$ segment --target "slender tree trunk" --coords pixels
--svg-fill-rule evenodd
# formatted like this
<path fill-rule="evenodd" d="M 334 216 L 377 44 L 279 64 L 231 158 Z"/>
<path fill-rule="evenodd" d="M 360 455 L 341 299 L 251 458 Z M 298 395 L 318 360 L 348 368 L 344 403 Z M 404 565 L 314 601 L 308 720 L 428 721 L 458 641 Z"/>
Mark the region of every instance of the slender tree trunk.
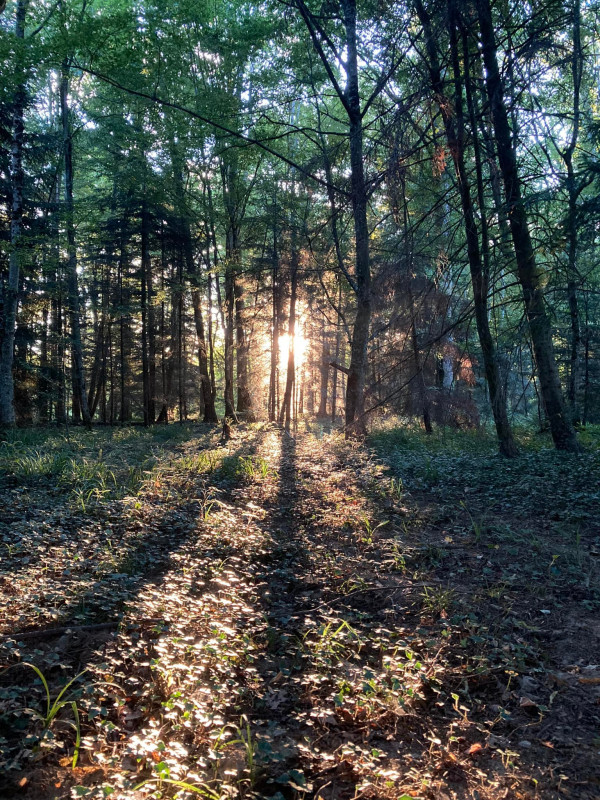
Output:
<path fill-rule="evenodd" d="M 74 409 L 78 408 L 84 425 L 91 429 L 91 417 L 88 405 L 84 368 L 80 317 L 81 313 L 77 271 L 77 255 L 75 239 L 73 204 L 73 182 L 72 137 L 68 100 L 69 88 L 69 63 L 63 62 L 60 89 L 64 157 L 65 203 L 67 238 L 67 287 L 68 291 L 74 400 Z"/>
<path fill-rule="evenodd" d="M 428 392 L 425 380 L 423 365 L 420 355 L 416 317 L 416 310 L 410 282 L 412 279 L 412 273 L 407 274 L 407 282 L 409 303 L 411 338 L 415 374 L 417 379 L 418 393 L 421 406 L 424 427 L 427 434 L 431 434 L 433 430 L 432 426 L 430 405 Z M 405 204 L 405 215 L 406 213 L 406 202 Z M 407 221 L 405 218 L 405 226 Z"/>
<path fill-rule="evenodd" d="M 154 345 L 153 316 L 150 310 L 152 299 L 152 285 L 151 262 L 149 238 L 149 223 L 147 206 L 145 198 L 142 202 L 141 215 L 141 292 L 142 340 L 142 371 L 143 393 L 143 415 L 144 425 L 148 426 L 154 424 L 156 415 L 155 408 L 155 349 Z M 145 196 L 145 185 L 143 190 Z"/>
<path fill-rule="evenodd" d="M 582 186 L 578 186 L 575 171 L 574 156 L 578 141 L 580 126 L 580 96 L 583 60 L 581 41 L 581 11 L 580 0 L 573 0 L 573 49 L 571 61 L 571 70 L 573 86 L 573 118 L 571 138 L 567 148 L 561 154 L 567 170 L 568 213 L 567 220 L 567 290 L 571 327 L 570 371 L 569 378 L 568 395 L 573 423 L 581 422 L 580 396 L 581 391 L 582 343 L 578 293 L 580 279 L 577 266 L 578 250 L 578 227 L 577 223 L 578 201 Z"/>
<path fill-rule="evenodd" d="M 542 394 L 554 444 L 559 449 L 575 452 L 580 451 L 576 435 L 563 400 L 552 340 L 552 326 L 545 307 L 542 274 L 537 266 L 529 229 L 515 153 L 513 148 L 509 123 L 504 97 L 504 88 L 498 65 L 496 42 L 489 0 L 476 0 L 485 70 L 485 82 L 490 105 L 499 161 L 509 212 L 509 221 L 516 259 L 518 276 L 521 285 L 538 372 Z"/>
<path fill-rule="evenodd" d="M 64 425 L 66 421 L 65 376 L 65 343 L 63 331 L 63 314 L 61 281 L 60 274 L 57 269 L 57 279 L 56 296 L 52 300 L 52 319 L 51 323 L 52 345 L 52 377 L 54 386 L 55 398 L 54 417 L 57 425 Z"/>
<path fill-rule="evenodd" d="M 92 326 L 94 333 L 94 341 L 92 367 L 90 372 L 88 392 L 88 406 L 90 410 L 90 415 L 93 419 L 102 387 L 102 358 L 104 338 L 104 319 L 101 299 L 103 278 L 102 273 L 99 281 L 96 274 L 94 275 L 91 286 L 90 293 L 90 297 L 92 308 Z"/>
<path fill-rule="evenodd" d="M 584 354 L 584 374 L 583 397 L 583 417 L 582 422 L 585 427 L 588 421 L 589 403 L 590 369 L 590 340 L 591 334 L 589 318 L 589 304 L 588 295 L 586 292 L 585 297 L 585 305 Z"/>
<path fill-rule="evenodd" d="M 286 384 L 279 416 L 279 423 L 284 425 L 286 430 L 290 431 L 292 416 L 292 401 L 295 382 L 295 375 L 296 371 L 295 356 L 296 312 L 298 277 L 299 256 L 294 228 L 292 232 L 291 257 L 291 285 L 288 335 L 288 356 L 286 380 Z"/>
<path fill-rule="evenodd" d="M 216 398 L 215 360 L 214 353 L 213 317 L 212 282 L 212 276 L 209 270 L 207 277 L 208 316 L 207 322 L 208 328 L 209 360 L 209 370 L 210 386 L 213 404 Z"/>
<path fill-rule="evenodd" d="M 201 402 L 204 422 L 211 423 L 218 422 L 215 406 L 215 395 L 212 387 L 208 361 L 206 335 L 202 308 L 200 286 L 200 265 L 195 263 L 191 230 L 185 206 L 184 188 L 181 161 L 176 144 L 173 139 L 171 143 L 172 163 L 176 189 L 180 231 L 181 233 L 187 276 L 191 283 L 195 325 L 198 342 L 198 356 L 201 387 Z M 210 283 L 208 290 L 210 295 Z"/>
<path fill-rule="evenodd" d="M 13 99 L 12 134 L 10 164 L 10 176 L 12 199 L 10 225 L 10 238 L 11 246 L 8 279 L 2 300 L 3 312 L 3 325 L 0 331 L 0 426 L 13 426 L 15 422 L 13 369 L 15 335 L 18 301 L 20 264 L 22 248 L 23 186 L 24 182 L 23 161 L 24 113 L 26 102 L 26 84 L 25 65 L 21 63 L 24 53 L 20 50 L 24 45 L 25 22 L 28 0 L 18 0 L 16 9 L 15 34 L 19 47 L 17 51 L 18 66 L 15 77 L 15 89 Z"/>
<path fill-rule="evenodd" d="M 323 418 L 327 416 L 327 400 L 330 364 L 331 358 L 331 351 L 328 333 L 325 324 L 323 322 L 321 360 L 320 369 L 320 382 L 319 405 L 317 413 L 318 417 Z"/>
<path fill-rule="evenodd" d="M 156 421 L 167 425 L 168 421 L 169 392 L 168 385 L 169 362 L 167 358 L 166 349 L 166 319 L 165 288 L 166 254 L 164 231 L 161 237 L 161 270 L 160 283 L 162 300 L 161 300 L 159 329 L 160 347 L 161 391 L 161 407 Z"/>
<path fill-rule="evenodd" d="M 49 403 L 51 395 L 50 369 L 49 350 L 49 338 L 48 334 L 49 326 L 49 319 L 48 298 L 46 297 L 43 304 L 40 344 L 40 364 L 38 382 L 38 410 L 40 423 L 47 424 L 50 418 L 49 409 Z"/>
<path fill-rule="evenodd" d="M 338 385 L 338 370 L 333 368 L 332 383 L 332 391 L 331 414 L 332 422 L 335 424 L 337 415 Z M 335 353 L 335 363 L 340 364 L 340 358 L 342 339 L 342 324 L 339 318 L 336 330 Z M 340 274 L 338 277 L 338 307 L 341 311 L 342 295 L 342 278 Z"/>
<path fill-rule="evenodd" d="M 198 342 L 198 357 L 201 382 L 203 405 L 203 421 L 209 423 L 217 423 L 218 419 L 215 408 L 214 400 L 208 368 L 208 363 L 204 325 L 201 303 L 201 292 L 197 289 L 192 289 L 192 297 L 195 323 Z"/>
<path fill-rule="evenodd" d="M 274 211 L 273 224 L 272 275 L 272 284 L 271 288 L 272 302 L 270 370 L 269 397 L 269 421 L 274 422 L 277 418 L 278 403 L 279 365 L 280 306 L 279 265 L 279 256 L 277 244 L 278 233 L 275 213 Z"/>
<path fill-rule="evenodd" d="M 244 418 L 249 421 L 254 421 L 252 398 L 249 382 L 249 341 L 245 326 L 245 316 L 244 311 L 245 305 L 243 284 L 240 276 L 234 276 L 235 314 L 236 340 L 237 370 L 237 411 L 244 414 Z"/>
<path fill-rule="evenodd" d="M 346 424 L 347 436 L 365 431 L 364 406 L 364 393 L 371 314 L 371 281 L 367 208 L 368 196 L 364 172 L 363 129 L 359 90 L 356 24 L 356 0 L 341 0 L 346 36 L 346 93 L 349 128 L 352 203 L 355 235 L 355 271 L 357 306 L 352 338 L 350 366 L 347 380 L 346 399 Z"/>
<path fill-rule="evenodd" d="M 234 309 L 235 305 L 234 286 L 234 272 L 230 261 L 236 258 L 236 250 L 233 231 L 229 231 L 227 236 L 226 253 L 225 286 L 225 318 L 224 341 L 224 369 L 225 389 L 224 393 L 225 407 L 225 417 L 236 419 L 234 399 Z"/>
<path fill-rule="evenodd" d="M 121 424 L 129 422 L 131 418 L 131 408 L 129 398 L 130 372 L 130 342 L 131 338 L 129 320 L 129 288 L 126 283 L 127 276 L 125 272 L 127 264 L 127 220 L 125 217 L 122 222 L 120 250 L 118 269 L 119 331 L 119 358 L 120 402 L 119 419 Z"/>
<path fill-rule="evenodd" d="M 240 241 L 240 218 L 242 211 L 239 194 L 237 162 L 235 153 L 228 153 L 227 158 L 222 160 L 221 167 L 223 198 L 227 221 L 226 237 L 225 296 L 224 346 L 225 352 L 225 416 L 236 420 L 234 392 L 234 334 L 236 326 L 236 277 L 240 267 L 241 256 Z"/>
<path fill-rule="evenodd" d="M 463 216 L 475 311 L 475 315 L 491 406 L 501 454 L 513 458 L 518 452 L 508 418 L 505 395 L 502 386 L 495 344 L 490 330 L 487 304 L 489 283 L 489 274 L 483 263 L 467 170 L 465 164 L 465 137 L 462 98 L 462 83 L 456 31 L 456 21 L 454 1 L 448 4 L 448 25 L 452 65 L 454 73 L 454 103 L 445 96 L 443 79 L 438 54 L 438 49 L 432 29 L 431 20 L 421 0 L 415 0 L 415 5 L 424 33 L 431 85 L 442 116 L 448 147 L 453 159 L 459 191 Z M 468 62 L 465 62 L 465 84 L 468 83 Z M 485 209 L 481 208 L 482 222 L 485 226 Z M 481 234 L 484 241 L 487 234 L 485 229 Z M 473 134 L 476 139 L 477 131 L 473 126 Z M 467 102 L 471 98 L 468 91 Z"/>

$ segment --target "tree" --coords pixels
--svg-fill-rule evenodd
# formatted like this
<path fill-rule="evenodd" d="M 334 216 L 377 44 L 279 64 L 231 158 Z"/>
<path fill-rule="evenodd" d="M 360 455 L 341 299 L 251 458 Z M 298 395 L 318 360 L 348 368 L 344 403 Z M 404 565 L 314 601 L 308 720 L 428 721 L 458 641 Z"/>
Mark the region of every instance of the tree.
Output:
<path fill-rule="evenodd" d="M 514 146 L 511 137 L 509 120 L 504 98 L 504 87 L 498 65 L 496 39 L 489 0 L 476 0 L 479 22 L 486 84 L 497 147 L 497 153 L 505 191 L 510 228 L 514 247 L 518 276 L 522 291 L 544 404 L 555 446 L 559 449 L 577 452 L 579 448 L 575 432 L 566 409 L 561 389 L 552 340 L 552 331 L 544 300 L 542 275 L 537 265 L 529 230 Z"/>
<path fill-rule="evenodd" d="M 13 367 L 15 334 L 19 287 L 20 264 L 23 250 L 23 190 L 24 182 L 23 159 L 24 117 L 27 94 L 26 86 L 27 76 L 25 58 L 25 24 L 28 0 L 17 0 L 14 32 L 16 61 L 11 132 L 11 146 L 10 169 L 11 190 L 10 243 L 11 247 L 8 280 L 3 292 L 2 303 L 2 327 L 0 331 L 0 426 L 10 426 L 15 424 Z"/>

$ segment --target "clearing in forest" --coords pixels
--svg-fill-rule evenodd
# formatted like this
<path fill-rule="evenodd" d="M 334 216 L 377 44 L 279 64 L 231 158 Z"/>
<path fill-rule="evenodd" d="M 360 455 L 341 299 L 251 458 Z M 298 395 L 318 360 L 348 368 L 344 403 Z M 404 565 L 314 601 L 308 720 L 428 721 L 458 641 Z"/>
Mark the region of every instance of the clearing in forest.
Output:
<path fill-rule="evenodd" d="M 347 443 L 317 427 L 288 436 L 273 425 L 238 427 L 225 447 L 212 427 L 184 426 L 152 430 L 74 432 L 69 439 L 55 432 L 14 433 L 0 448 L 1 644 L 0 709 L 1 796 L 26 799 L 184 797 L 348 800 L 549 798 L 597 799 L 600 793 L 600 684 L 598 443 L 590 432 L 582 457 L 554 453 L 528 441 L 520 458 L 506 462 L 494 453 L 494 443 L 481 434 L 425 435 L 394 429 L 380 431 L 365 444 Z"/>

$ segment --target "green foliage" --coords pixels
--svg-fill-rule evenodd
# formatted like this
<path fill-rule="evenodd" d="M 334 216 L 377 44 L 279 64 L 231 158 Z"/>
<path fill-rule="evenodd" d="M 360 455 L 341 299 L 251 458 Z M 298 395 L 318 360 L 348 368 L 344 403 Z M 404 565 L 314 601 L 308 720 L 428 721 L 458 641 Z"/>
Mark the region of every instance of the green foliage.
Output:
<path fill-rule="evenodd" d="M 71 709 L 74 720 L 73 726 L 76 734 L 74 751 L 71 763 L 74 770 L 79 756 L 81 741 L 81 728 L 79 710 L 76 701 L 65 697 L 71 688 L 87 670 L 84 670 L 67 682 L 53 700 L 47 679 L 39 667 L 32 663 L 22 662 L 14 667 L 24 666 L 33 670 L 39 679 L 43 687 L 45 696 L 45 711 L 28 708 L 23 710 L 42 723 L 42 731 L 40 739 L 40 748 L 44 743 L 44 739 L 61 711 L 67 706 Z"/>
<path fill-rule="evenodd" d="M 250 455 L 246 456 L 237 454 L 224 457 L 218 472 L 220 478 L 232 481 L 236 481 L 241 478 L 250 481 L 256 481 L 265 480 L 274 473 L 265 459 L 260 456 Z"/>
<path fill-rule="evenodd" d="M 584 439 L 586 448 L 581 457 L 553 451 L 548 434 L 542 435 L 528 428 L 516 429 L 521 455 L 514 459 L 504 459 L 497 455 L 495 439 L 491 431 L 466 431 L 458 432 L 438 429 L 430 436 L 419 430 L 397 425 L 376 430 L 371 436 L 372 445 L 409 492 L 427 491 L 443 502 L 459 505 L 466 511 L 475 537 L 479 539 L 486 525 L 484 515 L 493 507 L 516 514 L 523 513 L 549 516 L 558 514 L 562 520 L 574 524 L 596 518 L 600 504 L 600 493 L 589 487 L 600 486 L 600 426 L 588 426 Z"/>

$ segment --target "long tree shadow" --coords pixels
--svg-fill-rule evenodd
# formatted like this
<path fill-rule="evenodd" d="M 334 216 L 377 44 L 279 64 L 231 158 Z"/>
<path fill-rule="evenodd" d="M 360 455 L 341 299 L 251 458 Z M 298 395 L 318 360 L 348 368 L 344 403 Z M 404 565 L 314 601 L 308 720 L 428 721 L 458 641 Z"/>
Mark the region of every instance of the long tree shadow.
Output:
<path fill-rule="evenodd" d="M 226 450 L 224 459 L 206 474 L 191 471 L 182 497 L 147 496 L 140 514 L 132 515 L 123 509 L 123 518 L 110 517 L 110 539 L 115 545 L 117 537 L 127 541 L 129 546 L 113 558 L 109 541 L 108 558 L 91 582 L 79 581 L 80 590 L 73 593 L 58 610 L 57 618 L 52 623 L 5 635 L 1 643 L 6 658 L 14 661 L 14 655 L 34 662 L 41 668 L 53 696 L 57 695 L 69 679 L 81 671 L 102 672 L 102 663 L 119 637 L 128 632 L 128 639 L 147 638 L 146 650 L 161 632 L 168 631 L 177 602 L 173 595 L 179 586 L 176 581 L 164 583 L 170 575 L 182 575 L 179 562 L 187 548 L 193 548 L 199 530 L 203 528 L 207 505 L 229 495 L 244 476 L 230 466 L 253 451 L 255 445 L 242 440 Z M 35 680 L 33 672 L 15 662 L 16 666 L 0 677 L 0 692 L 11 698 L 6 707 L 7 712 L 0 721 L 0 755 L 7 759 L 21 747 L 22 725 L 16 725 L 12 710 L 20 696 L 27 697 L 27 705 L 35 705 L 29 687 Z M 12 797 L 18 788 L 7 773 L 6 782 L 0 782 L 0 796 Z M 149 616 L 139 614 L 146 609 L 139 599 L 150 590 L 157 598 Z M 148 666 L 140 666 L 138 679 L 151 680 Z M 74 698 L 87 690 L 84 675 L 84 684 L 73 686 Z M 169 611 L 165 614 L 163 600 L 170 599 Z M 60 585 L 53 590 L 60 593 Z"/>

